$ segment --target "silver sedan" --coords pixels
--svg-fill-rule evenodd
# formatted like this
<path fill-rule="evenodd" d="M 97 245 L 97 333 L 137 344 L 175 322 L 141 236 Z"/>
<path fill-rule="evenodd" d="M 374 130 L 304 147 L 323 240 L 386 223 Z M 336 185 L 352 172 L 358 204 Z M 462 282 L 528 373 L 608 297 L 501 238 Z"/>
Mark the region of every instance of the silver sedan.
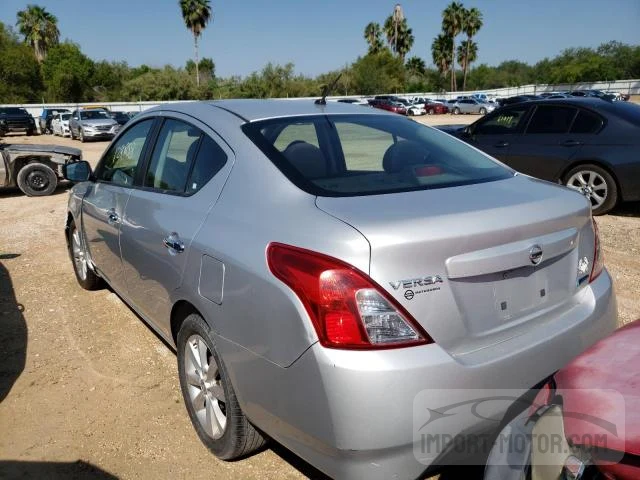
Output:
<path fill-rule="evenodd" d="M 484 115 L 491 112 L 496 109 L 496 104 L 485 102 L 471 98 L 459 100 L 449 107 L 453 114 L 479 114 Z"/>
<path fill-rule="evenodd" d="M 137 115 L 117 135 L 93 172 L 85 161 L 66 165 L 65 177 L 76 182 L 69 199 L 65 236 L 78 284 L 89 290 L 108 285 L 177 352 L 178 373 L 187 412 L 200 439 L 217 457 L 229 460 L 248 455 L 263 445 L 266 434 L 332 477 L 358 479 L 415 478 L 438 465 L 460 462 L 467 450 L 450 446 L 470 433 L 489 434 L 499 425 L 486 416 L 501 418 L 509 404 L 484 415 L 442 414 L 437 422 L 418 422 L 422 415 L 467 401 L 477 391 L 508 389 L 522 395 L 616 327 L 616 304 L 610 277 L 603 265 L 597 232 L 586 197 L 567 188 L 520 175 L 455 138 L 395 114 L 335 102 L 246 100 L 162 105 Z M 442 440 L 427 453 L 420 447 L 425 436 Z"/>

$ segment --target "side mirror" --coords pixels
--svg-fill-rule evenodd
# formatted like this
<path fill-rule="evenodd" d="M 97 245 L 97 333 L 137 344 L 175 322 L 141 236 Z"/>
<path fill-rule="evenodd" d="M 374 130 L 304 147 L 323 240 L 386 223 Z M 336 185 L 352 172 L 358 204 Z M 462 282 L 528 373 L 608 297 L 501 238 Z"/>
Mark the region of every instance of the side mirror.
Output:
<path fill-rule="evenodd" d="M 92 173 L 90 165 L 87 161 L 80 161 L 76 162 L 70 163 L 63 165 L 62 169 L 63 173 L 63 177 L 67 180 L 74 182 L 83 182 L 89 180 L 91 177 Z"/>
<path fill-rule="evenodd" d="M 472 131 L 470 126 L 465 126 L 459 130 L 459 134 L 461 138 L 467 139 L 471 139 L 472 137 Z"/>

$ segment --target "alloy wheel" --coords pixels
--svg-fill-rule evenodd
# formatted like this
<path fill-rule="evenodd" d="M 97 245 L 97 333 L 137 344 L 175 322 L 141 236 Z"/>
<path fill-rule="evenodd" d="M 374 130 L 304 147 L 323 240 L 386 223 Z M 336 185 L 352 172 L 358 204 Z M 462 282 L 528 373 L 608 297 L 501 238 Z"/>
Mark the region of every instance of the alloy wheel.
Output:
<path fill-rule="evenodd" d="M 72 252 L 74 264 L 79 277 L 83 280 L 86 280 L 87 276 L 87 262 L 85 254 L 81 244 L 80 237 L 78 230 L 74 229 L 72 233 Z"/>
<path fill-rule="evenodd" d="M 605 179 L 599 173 L 589 170 L 582 170 L 573 174 L 568 180 L 566 184 L 569 188 L 575 189 L 585 195 L 590 200 L 593 210 L 599 207 L 607 200 L 608 187 Z"/>
<path fill-rule="evenodd" d="M 184 348 L 184 372 L 187 383 L 188 396 L 199 422 L 209 436 L 215 440 L 220 438 L 224 433 L 227 425 L 226 408 L 226 399 L 219 369 L 215 359 L 205 341 L 199 334 L 193 334 L 188 338 Z"/>

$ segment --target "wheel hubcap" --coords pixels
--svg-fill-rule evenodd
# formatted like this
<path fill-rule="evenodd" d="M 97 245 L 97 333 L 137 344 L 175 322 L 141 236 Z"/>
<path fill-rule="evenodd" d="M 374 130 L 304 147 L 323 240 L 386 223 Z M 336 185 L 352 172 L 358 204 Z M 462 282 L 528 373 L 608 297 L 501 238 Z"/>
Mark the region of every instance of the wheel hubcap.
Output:
<path fill-rule="evenodd" d="M 77 229 L 74 229 L 72 236 L 72 250 L 74 262 L 75 267 L 79 277 L 83 280 L 85 280 L 87 276 L 87 264 L 86 257 L 81 245 L 79 233 Z"/>
<path fill-rule="evenodd" d="M 607 198 L 608 189 L 607 184 L 604 178 L 596 172 L 587 170 L 577 172 L 569 178 L 566 185 L 580 192 L 590 200 L 593 210 L 599 207 L 605 202 Z"/>
<path fill-rule="evenodd" d="M 189 400 L 201 425 L 209 436 L 215 440 L 223 436 L 226 426 L 226 399 L 219 369 L 214 357 L 203 338 L 199 334 L 194 334 L 186 341 L 184 355 L 185 360 L 184 365 Z"/>

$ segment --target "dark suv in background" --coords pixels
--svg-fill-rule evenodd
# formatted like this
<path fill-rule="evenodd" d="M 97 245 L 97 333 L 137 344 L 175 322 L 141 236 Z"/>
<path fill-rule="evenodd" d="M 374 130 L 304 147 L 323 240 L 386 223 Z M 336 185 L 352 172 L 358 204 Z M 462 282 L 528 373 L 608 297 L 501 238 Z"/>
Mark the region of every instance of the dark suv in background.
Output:
<path fill-rule="evenodd" d="M 0 134 L 17 131 L 25 131 L 27 135 L 33 135 L 36 131 L 36 126 L 33 118 L 24 108 L 16 107 L 2 107 L 0 110 Z"/>

